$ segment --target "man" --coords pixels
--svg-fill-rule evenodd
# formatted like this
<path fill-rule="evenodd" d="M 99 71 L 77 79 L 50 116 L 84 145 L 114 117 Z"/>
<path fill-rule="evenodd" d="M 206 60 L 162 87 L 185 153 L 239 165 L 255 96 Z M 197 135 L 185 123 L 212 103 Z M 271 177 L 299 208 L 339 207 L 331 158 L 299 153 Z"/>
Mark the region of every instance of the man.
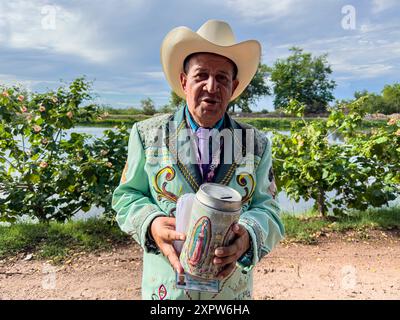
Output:
<path fill-rule="evenodd" d="M 229 25 L 223 21 L 209 20 L 196 33 L 185 27 L 174 28 L 165 38 L 161 47 L 161 59 L 163 70 L 172 89 L 180 96 L 186 99 L 187 105 L 171 115 L 163 115 L 137 123 L 132 128 L 128 149 L 128 158 L 120 183 L 113 196 L 113 207 L 117 213 L 116 219 L 122 230 L 132 235 L 144 250 L 142 288 L 142 299 L 252 299 L 253 267 L 262 257 L 270 252 L 283 236 L 284 231 L 280 216 L 280 208 L 275 199 L 275 186 L 272 169 L 271 142 L 255 128 L 236 122 L 226 112 L 229 103 L 241 94 L 256 72 L 260 60 L 261 46 L 254 40 L 237 43 Z M 242 194 L 242 215 L 233 230 L 237 236 L 231 246 L 216 248 L 213 262 L 223 268 L 218 277 L 221 281 L 219 293 L 201 292 L 176 288 L 176 272 L 180 274 L 184 272 L 172 242 L 176 240 L 184 240 L 186 235 L 175 230 L 175 213 L 177 200 L 185 193 L 195 193 L 203 182 L 213 182 L 230 186 Z M 221 144 L 210 148 L 210 136 L 214 138 L 223 132 L 234 133 L 232 139 L 224 138 Z"/>

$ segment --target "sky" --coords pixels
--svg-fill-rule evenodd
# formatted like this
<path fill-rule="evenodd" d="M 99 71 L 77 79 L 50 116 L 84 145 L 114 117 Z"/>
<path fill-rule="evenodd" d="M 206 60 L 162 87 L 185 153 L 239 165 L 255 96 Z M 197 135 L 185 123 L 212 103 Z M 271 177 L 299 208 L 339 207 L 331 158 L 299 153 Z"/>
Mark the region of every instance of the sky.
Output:
<path fill-rule="evenodd" d="M 175 27 L 185 26 L 195 31 L 208 19 L 224 20 L 230 24 L 238 42 L 256 38 L 262 45 L 262 62 L 270 66 L 277 60 L 288 56 L 290 47 L 297 46 L 314 55 L 328 54 L 328 61 L 333 70 L 331 77 L 337 84 L 334 94 L 337 99 L 352 99 L 354 91 L 366 89 L 371 92 L 379 93 L 385 85 L 400 82 L 400 0 L 217 0 L 186 1 L 116 0 L 30 0 L 0 0 L 0 85 L 20 84 L 29 90 L 41 92 L 53 89 L 83 75 L 93 83 L 95 102 L 117 108 L 138 107 L 142 99 L 150 97 L 158 108 L 168 103 L 171 89 L 164 77 L 160 61 L 160 45 L 166 34 Z M 273 96 L 261 99 L 253 109 L 258 110 L 264 109 L 273 110 Z"/>

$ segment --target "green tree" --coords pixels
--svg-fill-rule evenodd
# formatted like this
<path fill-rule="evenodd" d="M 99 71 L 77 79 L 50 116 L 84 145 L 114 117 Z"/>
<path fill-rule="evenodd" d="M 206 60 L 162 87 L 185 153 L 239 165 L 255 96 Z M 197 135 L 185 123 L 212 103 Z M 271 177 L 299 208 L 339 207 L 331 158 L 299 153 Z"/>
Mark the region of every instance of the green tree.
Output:
<path fill-rule="evenodd" d="M 157 112 L 156 111 L 153 100 L 151 98 L 147 98 L 142 100 L 141 101 L 141 107 L 145 115 L 153 115 Z"/>
<path fill-rule="evenodd" d="M 355 100 L 362 98 L 360 97 L 365 97 L 365 99 L 363 99 L 362 107 L 366 112 L 371 114 L 376 113 L 386 113 L 386 105 L 381 95 L 373 93 L 369 93 L 366 89 L 362 91 L 355 91 L 354 96 Z"/>
<path fill-rule="evenodd" d="M 354 93 L 354 97 L 356 100 L 362 97 L 366 96 L 370 94 L 367 90 L 363 89 L 365 90 L 359 91 L 355 91 Z"/>
<path fill-rule="evenodd" d="M 172 113 L 177 109 L 169 104 L 167 104 L 163 105 L 160 109 L 160 112 L 163 113 Z"/>
<path fill-rule="evenodd" d="M 400 84 L 396 83 L 392 85 L 386 85 L 381 92 L 381 94 L 370 93 L 366 90 L 360 91 L 356 91 L 354 94 L 355 99 L 362 97 L 367 97 L 363 103 L 363 108 L 369 113 L 380 113 L 387 114 L 400 113 Z"/>
<path fill-rule="evenodd" d="M 171 93 L 169 103 L 170 107 L 175 108 L 175 109 L 186 105 L 186 100 L 177 95 L 174 91 L 171 91 Z"/>
<path fill-rule="evenodd" d="M 385 114 L 400 113 L 400 83 L 396 83 L 392 85 L 385 85 L 384 89 L 382 91 L 382 95 L 383 101 L 385 106 L 384 111 Z"/>
<path fill-rule="evenodd" d="M 238 107 L 243 112 L 252 112 L 251 106 L 263 96 L 270 95 L 271 91 L 266 81 L 269 70 L 268 66 L 264 64 L 259 64 L 257 71 L 255 75 L 249 84 L 244 91 L 240 96 L 230 103 L 229 108 L 232 108 L 232 111 L 235 112 L 235 107 Z"/>
<path fill-rule="evenodd" d="M 274 84 L 274 93 L 275 97 L 274 102 L 275 109 L 279 109 L 288 105 L 291 99 L 295 99 L 306 106 L 305 113 L 314 113 L 325 112 L 329 102 L 334 100 L 333 91 L 336 86 L 335 81 L 329 79 L 332 69 L 328 63 L 326 54 L 320 56 L 314 57 L 309 53 L 304 53 L 302 48 L 294 47 L 290 48 L 291 54 L 287 59 L 278 59 L 271 69 L 271 80 Z"/>

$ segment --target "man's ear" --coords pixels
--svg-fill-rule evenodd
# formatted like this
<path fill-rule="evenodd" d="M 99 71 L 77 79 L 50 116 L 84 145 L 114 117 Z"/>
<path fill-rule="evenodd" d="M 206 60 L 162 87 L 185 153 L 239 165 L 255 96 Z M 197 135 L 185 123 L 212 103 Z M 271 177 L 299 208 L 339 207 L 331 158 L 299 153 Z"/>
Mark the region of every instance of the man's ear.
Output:
<path fill-rule="evenodd" d="M 239 82 L 236 78 L 234 81 L 233 79 L 232 86 L 232 96 L 238 86 L 239 84 Z"/>
<path fill-rule="evenodd" d="M 180 78 L 181 86 L 184 92 L 186 93 L 186 89 L 187 77 L 185 73 L 181 72 L 180 74 Z"/>

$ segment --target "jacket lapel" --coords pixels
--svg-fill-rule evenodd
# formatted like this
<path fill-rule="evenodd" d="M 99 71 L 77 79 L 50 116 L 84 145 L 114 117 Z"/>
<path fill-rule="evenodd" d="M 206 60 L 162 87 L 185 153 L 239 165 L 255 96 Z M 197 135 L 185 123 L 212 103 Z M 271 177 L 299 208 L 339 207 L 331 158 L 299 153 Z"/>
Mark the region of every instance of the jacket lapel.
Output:
<path fill-rule="evenodd" d="M 174 166 L 177 167 L 193 190 L 196 193 L 202 183 L 202 179 L 196 158 L 195 148 L 190 137 L 192 133 L 186 121 L 184 111 L 186 107 L 180 107 L 173 115 L 170 121 L 171 125 L 167 125 L 166 134 L 166 140 L 167 146 L 174 160 Z M 215 181 L 217 183 L 228 185 L 232 178 L 238 165 L 242 162 L 243 157 L 242 155 L 246 153 L 245 146 L 241 141 L 245 141 L 245 130 L 242 130 L 241 126 L 225 112 L 225 129 L 231 130 L 232 143 L 228 143 L 221 151 L 221 160 L 216 172 Z M 226 162 L 224 152 L 232 156 Z"/>
<path fill-rule="evenodd" d="M 221 184 L 228 185 L 231 180 L 234 173 L 238 165 L 241 161 L 241 156 L 243 151 L 243 147 L 242 140 L 238 135 L 243 133 L 243 131 L 236 121 L 231 118 L 228 113 L 225 113 L 225 129 L 229 129 L 231 131 L 232 143 L 228 143 L 226 146 L 224 142 L 223 150 L 221 150 L 221 162 L 218 168 L 216 173 L 215 182 Z M 230 159 L 225 159 L 225 153 L 230 154 Z"/>
<path fill-rule="evenodd" d="M 193 138 L 192 133 L 187 124 L 184 113 L 184 107 L 182 107 L 176 111 L 170 121 L 172 121 L 167 125 L 166 140 L 167 146 L 174 160 L 174 166 L 176 166 L 182 174 L 193 190 L 196 193 L 202 182 L 201 174 L 197 164 L 195 149 L 193 143 Z"/>

